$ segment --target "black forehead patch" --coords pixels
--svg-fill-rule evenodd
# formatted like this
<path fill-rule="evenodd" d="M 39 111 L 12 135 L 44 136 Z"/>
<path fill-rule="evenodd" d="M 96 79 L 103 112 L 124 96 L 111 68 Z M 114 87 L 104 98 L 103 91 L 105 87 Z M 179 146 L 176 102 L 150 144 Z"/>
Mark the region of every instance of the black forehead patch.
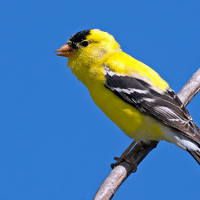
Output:
<path fill-rule="evenodd" d="M 81 42 L 82 41 L 86 39 L 86 37 L 90 34 L 90 30 L 92 29 L 86 29 L 88 30 L 84 30 L 77 33 L 71 36 L 68 41 L 69 45 L 70 45 L 75 49 L 77 49 L 77 45 L 76 44 Z"/>

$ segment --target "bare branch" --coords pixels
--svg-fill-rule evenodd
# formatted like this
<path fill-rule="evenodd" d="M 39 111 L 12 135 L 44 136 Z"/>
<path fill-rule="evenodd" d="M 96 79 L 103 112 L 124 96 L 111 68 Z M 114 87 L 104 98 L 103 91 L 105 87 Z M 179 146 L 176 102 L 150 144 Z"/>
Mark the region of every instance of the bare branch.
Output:
<path fill-rule="evenodd" d="M 200 89 L 200 67 L 197 71 L 186 84 L 180 91 L 178 94 L 178 96 L 184 105 L 187 106 L 187 105 L 194 97 L 199 91 Z"/>
<path fill-rule="evenodd" d="M 94 198 L 94 200 L 111 200 L 114 195 L 116 191 L 119 187 L 132 172 L 135 168 L 130 164 L 124 161 L 121 164 L 114 168 L 110 174 L 105 180 L 98 190 Z M 179 97 L 183 104 L 186 106 L 198 92 L 200 89 L 200 67 L 198 70 L 186 84 L 181 90 L 178 94 Z M 149 141 L 149 143 L 148 144 L 141 141 L 136 144 L 129 153 L 128 155 L 128 159 L 130 159 L 137 163 L 138 166 L 142 160 L 150 153 L 150 151 L 156 147 L 158 143 L 157 141 Z"/>

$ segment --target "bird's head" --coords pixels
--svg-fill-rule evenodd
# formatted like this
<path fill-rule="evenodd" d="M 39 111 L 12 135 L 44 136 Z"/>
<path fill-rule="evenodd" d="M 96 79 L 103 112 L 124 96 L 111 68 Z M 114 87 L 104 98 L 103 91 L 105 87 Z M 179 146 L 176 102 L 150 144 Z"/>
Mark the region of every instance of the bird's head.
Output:
<path fill-rule="evenodd" d="M 113 52 L 117 51 L 121 51 L 120 46 L 116 41 L 113 36 L 107 33 L 97 29 L 89 29 L 87 30 L 81 31 L 71 36 L 65 45 L 58 49 L 55 53 L 59 56 L 67 57 L 68 59 L 68 66 L 72 68 L 76 66 L 83 65 L 81 66 L 88 67 L 100 63 L 105 56 Z"/>

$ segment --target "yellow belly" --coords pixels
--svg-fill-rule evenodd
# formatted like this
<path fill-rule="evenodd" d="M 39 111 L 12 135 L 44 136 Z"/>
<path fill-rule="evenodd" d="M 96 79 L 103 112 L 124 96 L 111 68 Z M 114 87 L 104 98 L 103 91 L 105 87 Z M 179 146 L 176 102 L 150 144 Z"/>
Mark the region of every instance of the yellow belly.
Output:
<path fill-rule="evenodd" d="M 143 114 L 135 108 L 132 106 L 124 102 L 112 92 L 105 88 L 100 87 L 96 88 L 93 86 L 91 91 L 90 89 L 90 94 L 92 98 L 95 103 L 107 116 L 109 118 L 121 129 L 125 132 L 126 135 L 136 140 L 158 140 L 162 139 L 162 130 L 159 125 L 155 119 L 149 116 Z"/>

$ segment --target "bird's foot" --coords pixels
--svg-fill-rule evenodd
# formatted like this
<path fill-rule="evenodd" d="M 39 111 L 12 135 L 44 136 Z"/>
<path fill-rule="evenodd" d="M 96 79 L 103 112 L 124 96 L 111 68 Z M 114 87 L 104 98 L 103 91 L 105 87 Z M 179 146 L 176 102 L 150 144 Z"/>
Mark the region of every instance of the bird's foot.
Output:
<path fill-rule="evenodd" d="M 137 166 L 136 162 L 133 161 L 133 160 L 126 158 L 128 157 L 124 157 L 120 156 L 122 157 L 114 157 L 114 159 L 118 162 L 116 162 L 112 164 L 111 163 L 111 168 L 114 169 L 114 167 L 118 166 L 118 165 L 124 161 L 132 165 L 134 169 L 132 173 L 135 173 L 137 170 Z"/>
<path fill-rule="evenodd" d="M 136 142 L 137 141 L 133 141 L 130 145 L 123 153 L 120 157 L 114 157 L 114 159 L 118 162 L 111 164 L 111 168 L 114 169 L 114 167 L 118 166 L 120 164 L 124 161 L 132 165 L 134 169 L 133 173 L 137 171 L 137 166 L 136 162 L 135 162 L 127 157 L 127 156 L 129 152 L 135 144 Z"/>

